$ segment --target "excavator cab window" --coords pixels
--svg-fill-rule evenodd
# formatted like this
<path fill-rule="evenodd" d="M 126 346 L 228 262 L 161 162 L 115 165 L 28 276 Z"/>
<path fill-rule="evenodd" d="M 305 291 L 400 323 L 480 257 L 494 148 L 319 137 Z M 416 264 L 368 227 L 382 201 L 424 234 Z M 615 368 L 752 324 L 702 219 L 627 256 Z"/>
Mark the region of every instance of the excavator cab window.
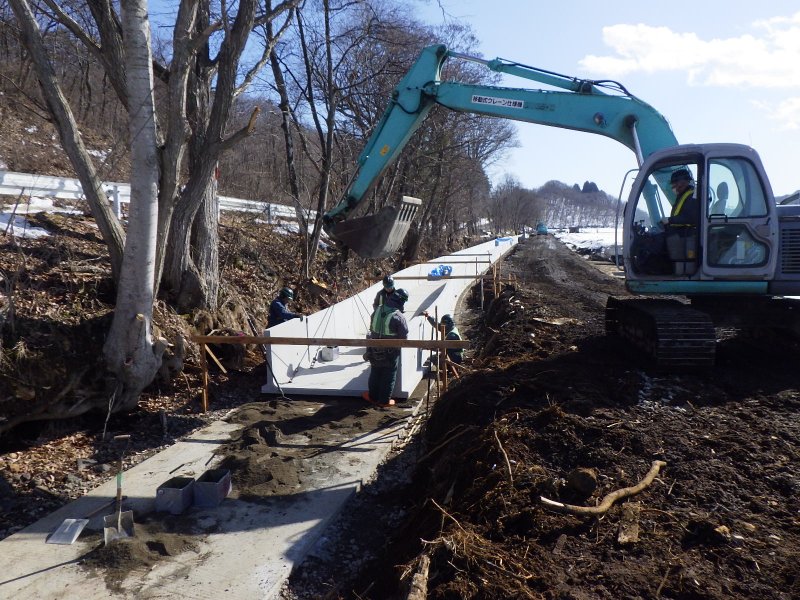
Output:
<path fill-rule="evenodd" d="M 764 188 L 753 165 L 745 159 L 738 157 L 727 159 L 713 159 L 709 161 L 709 186 L 713 193 L 709 195 L 707 243 L 707 261 L 709 266 L 735 269 L 744 266 L 761 266 L 767 263 L 769 256 L 769 247 L 766 242 L 757 239 L 752 230 L 751 223 L 753 218 L 766 217 L 768 210 Z"/>
<path fill-rule="evenodd" d="M 634 208 L 634 236 L 631 253 L 634 271 L 643 275 L 675 275 L 690 276 L 697 271 L 699 253 L 698 204 L 696 198 L 700 188 L 696 184 L 700 170 L 699 162 L 665 162 L 650 170 L 647 179 L 641 187 Z M 694 199 L 688 202 L 682 193 L 676 193 L 676 189 L 689 189 L 670 185 L 679 172 L 683 177 L 687 171 L 691 180 L 687 183 L 696 190 L 687 197 Z M 692 210 L 692 223 L 673 223 L 682 210 L 684 217 Z"/>

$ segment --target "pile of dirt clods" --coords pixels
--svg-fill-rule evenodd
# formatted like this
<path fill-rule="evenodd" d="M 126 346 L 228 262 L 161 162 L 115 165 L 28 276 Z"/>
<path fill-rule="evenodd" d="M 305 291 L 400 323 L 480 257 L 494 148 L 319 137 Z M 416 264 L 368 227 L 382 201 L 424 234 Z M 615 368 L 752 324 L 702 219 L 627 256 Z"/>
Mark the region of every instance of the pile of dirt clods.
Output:
<path fill-rule="evenodd" d="M 402 523 L 373 544 L 382 546 L 353 579 L 333 586 L 328 598 L 385 598 L 712 599 L 749 598 L 787 600 L 800 597 L 800 396 L 791 347 L 767 347 L 734 336 L 720 341 L 717 365 L 709 372 L 686 374 L 660 373 L 603 334 L 603 307 L 607 293 L 625 293 L 620 284 L 550 239 L 541 239 L 521 248 L 509 259 L 510 271 L 519 277 L 465 333 L 476 342 L 470 368 L 435 405 L 425 430 L 423 447 L 414 450 L 416 467 L 409 486 L 364 491 L 373 511 L 397 514 L 391 507 L 401 505 Z M 292 577 L 295 583 L 325 574 L 325 562 L 317 558 Z M 482 351 L 491 340 L 492 352 Z"/>

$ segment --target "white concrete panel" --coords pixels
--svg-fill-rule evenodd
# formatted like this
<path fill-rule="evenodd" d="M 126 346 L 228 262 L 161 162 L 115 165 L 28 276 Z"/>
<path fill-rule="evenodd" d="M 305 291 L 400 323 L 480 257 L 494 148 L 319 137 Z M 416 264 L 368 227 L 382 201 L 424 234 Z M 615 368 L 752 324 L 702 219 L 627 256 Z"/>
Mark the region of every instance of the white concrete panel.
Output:
<path fill-rule="evenodd" d="M 497 239 L 393 273 L 396 288 L 405 288 L 409 294 L 404 313 L 409 322 L 409 339 L 431 339 L 432 329 L 422 315 L 424 311 L 441 316 L 454 313 L 458 299 L 476 280 L 456 277 L 480 276 L 514 247 L 519 239 L 515 236 Z M 262 388 L 262 392 L 271 394 L 284 393 L 337 396 L 358 396 L 367 390 L 369 364 L 362 359 L 366 347 L 339 347 L 337 357 L 330 361 L 323 360 L 321 346 L 286 346 L 270 345 L 269 363 L 277 382 L 270 378 Z M 264 331 L 264 336 L 308 338 L 367 338 L 373 301 L 383 284 L 379 282 L 354 296 L 300 320 L 294 319 Z M 406 348 L 401 350 L 401 362 L 393 397 L 406 399 L 418 385 L 424 374 L 423 364 L 430 354 L 428 350 Z M 448 265 L 453 269 L 449 277 L 430 277 L 430 272 L 440 265 Z M 412 276 L 419 279 L 402 279 Z"/>

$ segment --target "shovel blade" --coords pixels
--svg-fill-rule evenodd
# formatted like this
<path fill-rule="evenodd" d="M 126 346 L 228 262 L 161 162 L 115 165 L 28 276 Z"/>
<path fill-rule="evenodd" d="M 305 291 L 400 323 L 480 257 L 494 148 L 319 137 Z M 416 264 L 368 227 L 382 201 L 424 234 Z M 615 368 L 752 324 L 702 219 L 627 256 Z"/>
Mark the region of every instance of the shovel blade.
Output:
<path fill-rule="evenodd" d="M 121 539 L 134 537 L 135 533 L 134 528 L 133 511 L 123 511 L 125 512 L 111 514 L 104 517 L 104 544 L 107 545 Z"/>
<path fill-rule="evenodd" d="M 347 220 L 336 223 L 331 232 L 332 236 L 359 255 L 366 258 L 382 258 L 390 255 L 399 249 L 404 240 L 413 219 L 421 203 L 419 199 L 407 196 L 403 196 L 400 206 L 387 206 L 383 208 L 376 214 Z"/>

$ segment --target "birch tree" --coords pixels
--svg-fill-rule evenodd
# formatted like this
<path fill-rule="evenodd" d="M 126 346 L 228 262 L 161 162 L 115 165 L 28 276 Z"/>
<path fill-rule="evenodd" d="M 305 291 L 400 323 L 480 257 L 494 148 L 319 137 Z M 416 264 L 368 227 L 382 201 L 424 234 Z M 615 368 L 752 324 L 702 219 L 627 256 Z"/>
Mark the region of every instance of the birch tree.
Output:
<path fill-rule="evenodd" d="M 125 235 L 121 225 L 112 210 L 94 165 L 84 145 L 73 113 L 60 87 L 55 70 L 47 55 L 39 26 L 27 0 L 10 0 L 11 7 L 19 24 L 21 39 L 32 59 L 43 96 L 59 133 L 62 145 L 76 171 L 91 211 L 109 251 L 112 272 L 117 279 L 121 269 Z"/>
<path fill-rule="evenodd" d="M 164 340 L 153 341 L 152 319 L 155 288 L 156 239 L 158 220 L 158 194 L 159 176 L 151 46 L 150 26 L 147 11 L 147 0 L 122 0 L 122 25 L 126 71 L 127 97 L 129 109 L 129 140 L 131 151 L 131 194 L 128 219 L 128 232 L 118 286 L 117 299 L 112 325 L 104 347 L 107 368 L 116 376 L 117 385 L 111 402 L 126 410 L 135 407 L 141 392 L 152 380 L 161 364 L 162 355 L 167 346 Z"/>

